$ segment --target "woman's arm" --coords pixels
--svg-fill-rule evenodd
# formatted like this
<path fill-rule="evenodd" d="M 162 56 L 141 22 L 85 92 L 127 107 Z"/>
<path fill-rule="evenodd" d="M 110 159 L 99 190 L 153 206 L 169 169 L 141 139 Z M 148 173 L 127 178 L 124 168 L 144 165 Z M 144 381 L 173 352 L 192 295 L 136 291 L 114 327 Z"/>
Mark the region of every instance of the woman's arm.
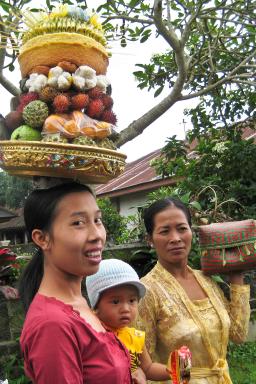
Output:
<path fill-rule="evenodd" d="M 222 291 L 218 286 L 220 292 L 231 321 L 230 330 L 229 334 L 230 340 L 236 343 L 241 343 L 245 341 L 247 336 L 249 324 L 250 314 L 250 306 L 249 302 L 250 296 L 250 286 L 244 284 L 243 273 L 239 272 L 234 272 L 229 274 L 230 290 L 230 301 L 226 299 Z"/>

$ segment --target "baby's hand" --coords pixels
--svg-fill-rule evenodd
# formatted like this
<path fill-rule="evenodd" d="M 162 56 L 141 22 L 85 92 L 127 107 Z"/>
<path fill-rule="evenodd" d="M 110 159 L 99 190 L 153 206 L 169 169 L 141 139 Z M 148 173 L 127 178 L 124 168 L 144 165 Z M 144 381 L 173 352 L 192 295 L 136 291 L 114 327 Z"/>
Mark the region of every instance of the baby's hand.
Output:
<path fill-rule="evenodd" d="M 137 368 L 132 374 L 133 384 L 147 384 L 146 376 L 145 375 L 142 369 L 141 368 Z"/>

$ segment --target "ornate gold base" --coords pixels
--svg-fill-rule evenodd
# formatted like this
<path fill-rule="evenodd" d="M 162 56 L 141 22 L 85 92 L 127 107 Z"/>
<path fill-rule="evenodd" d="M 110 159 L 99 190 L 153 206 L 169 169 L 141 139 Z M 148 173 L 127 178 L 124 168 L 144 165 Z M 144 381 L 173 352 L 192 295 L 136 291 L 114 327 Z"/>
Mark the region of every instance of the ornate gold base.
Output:
<path fill-rule="evenodd" d="M 8 140 L 4 141 L 0 141 L 0 167 L 10 174 L 18 176 L 42 176 L 72 179 L 87 183 L 96 184 L 103 184 L 116 177 L 124 171 L 126 155 L 113 150 L 97 147 L 69 144 L 28 141 L 13 141 Z"/>

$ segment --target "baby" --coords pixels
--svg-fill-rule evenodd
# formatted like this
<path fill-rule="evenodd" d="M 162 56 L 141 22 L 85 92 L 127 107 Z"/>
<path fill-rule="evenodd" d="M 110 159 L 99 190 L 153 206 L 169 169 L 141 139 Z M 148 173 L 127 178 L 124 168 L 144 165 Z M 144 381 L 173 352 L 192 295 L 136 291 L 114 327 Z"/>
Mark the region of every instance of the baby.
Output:
<path fill-rule="evenodd" d="M 131 358 L 131 369 L 133 373 L 139 367 L 143 370 L 145 375 L 148 380 L 158 381 L 170 379 L 170 375 L 167 370 L 165 365 L 152 362 L 145 346 L 145 333 L 129 326 L 135 319 L 137 315 L 139 299 L 143 297 L 146 291 L 145 286 L 139 281 L 139 277 L 135 271 L 129 264 L 117 259 L 109 259 L 101 261 L 100 267 L 97 273 L 86 278 L 86 285 L 88 297 L 92 307 L 106 329 L 106 330 L 114 332 L 117 337 L 126 347 L 129 351 Z"/>

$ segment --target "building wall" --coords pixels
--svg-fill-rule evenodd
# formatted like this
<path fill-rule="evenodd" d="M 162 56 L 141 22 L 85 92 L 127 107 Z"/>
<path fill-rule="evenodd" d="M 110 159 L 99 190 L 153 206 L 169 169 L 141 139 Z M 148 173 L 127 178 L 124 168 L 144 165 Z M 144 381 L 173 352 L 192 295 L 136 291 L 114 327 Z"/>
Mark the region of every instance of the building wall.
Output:
<path fill-rule="evenodd" d="M 146 193 L 144 192 L 136 192 L 136 193 L 119 197 L 119 213 L 123 216 L 127 217 L 127 216 L 135 214 L 138 212 L 138 208 L 136 207 L 144 205 L 146 201 Z"/>

